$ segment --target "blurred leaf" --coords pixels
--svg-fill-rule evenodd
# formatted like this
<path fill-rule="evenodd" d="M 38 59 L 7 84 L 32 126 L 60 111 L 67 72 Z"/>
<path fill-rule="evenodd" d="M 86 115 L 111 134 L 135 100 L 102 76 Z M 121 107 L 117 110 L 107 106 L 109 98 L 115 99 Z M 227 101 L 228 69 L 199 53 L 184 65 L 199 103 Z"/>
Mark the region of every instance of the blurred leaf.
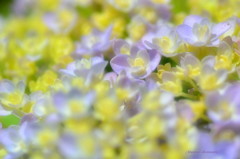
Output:
<path fill-rule="evenodd" d="M 94 9 L 90 7 L 86 7 L 78 6 L 77 9 L 78 13 L 82 16 L 86 18 L 90 17 L 93 12 L 95 12 L 92 10 Z"/>
<path fill-rule="evenodd" d="M 0 0 L 0 15 L 1 15 L 5 16 L 9 14 L 11 10 L 11 5 L 13 1 L 14 0 Z"/>
<path fill-rule="evenodd" d="M 188 0 L 171 0 L 172 7 L 173 7 L 172 11 L 175 13 L 181 13 L 182 12 L 189 13 L 189 11 Z"/>
<path fill-rule="evenodd" d="M 0 116 L 0 122 L 4 128 L 9 127 L 11 125 L 18 125 L 20 123 L 20 119 L 14 115 L 10 115 L 6 116 Z"/>

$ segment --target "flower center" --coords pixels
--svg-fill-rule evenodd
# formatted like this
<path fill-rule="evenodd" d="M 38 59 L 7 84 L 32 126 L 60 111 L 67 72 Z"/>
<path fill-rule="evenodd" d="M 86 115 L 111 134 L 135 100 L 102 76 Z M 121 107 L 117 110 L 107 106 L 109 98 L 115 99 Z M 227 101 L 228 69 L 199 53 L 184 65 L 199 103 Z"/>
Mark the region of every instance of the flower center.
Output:
<path fill-rule="evenodd" d="M 143 59 L 138 57 L 138 58 L 135 59 L 133 63 L 133 66 L 138 67 L 144 67 L 145 65 L 145 63 Z"/>
<path fill-rule="evenodd" d="M 172 46 L 173 48 L 173 43 L 171 39 L 169 37 L 165 36 L 161 37 L 163 38 L 156 39 L 155 43 L 162 49 L 164 53 L 170 53 L 171 51 Z"/>
<path fill-rule="evenodd" d="M 200 40 L 206 39 L 205 38 L 208 34 L 209 33 L 209 29 L 207 25 L 201 25 L 203 26 L 198 26 L 197 31 L 197 35 Z"/>
<path fill-rule="evenodd" d="M 129 55 L 130 53 L 130 47 L 129 49 L 128 45 L 125 45 L 121 47 L 120 51 L 122 54 L 126 54 Z"/>

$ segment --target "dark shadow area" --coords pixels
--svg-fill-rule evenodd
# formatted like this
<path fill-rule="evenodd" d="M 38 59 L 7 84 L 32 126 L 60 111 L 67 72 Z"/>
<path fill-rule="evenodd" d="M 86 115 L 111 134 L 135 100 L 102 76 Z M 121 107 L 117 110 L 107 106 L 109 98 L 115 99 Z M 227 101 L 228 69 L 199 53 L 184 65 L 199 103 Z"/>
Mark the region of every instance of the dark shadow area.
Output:
<path fill-rule="evenodd" d="M 10 13 L 11 9 L 11 4 L 12 4 L 14 0 L 0 0 L 0 15 L 2 16 L 6 16 Z"/>

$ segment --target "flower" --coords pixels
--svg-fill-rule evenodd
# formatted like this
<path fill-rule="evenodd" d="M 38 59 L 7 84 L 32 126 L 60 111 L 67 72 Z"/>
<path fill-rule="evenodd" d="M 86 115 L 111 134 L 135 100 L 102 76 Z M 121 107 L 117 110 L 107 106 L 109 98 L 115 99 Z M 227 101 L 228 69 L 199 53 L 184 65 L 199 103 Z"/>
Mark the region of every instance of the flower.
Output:
<path fill-rule="evenodd" d="M 225 70 L 215 70 L 212 64 L 207 63 L 210 62 L 212 62 L 211 57 L 210 55 L 207 59 L 206 57 L 202 67 L 201 72 L 198 78 L 196 79 L 197 83 L 202 90 L 213 90 L 221 87 L 226 79 L 227 77 L 227 71 Z M 211 83 L 211 85 L 208 84 Z"/>
<path fill-rule="evenodd" d="M 174 28 L 163 24 L 159 26 L 156 26 L 160 28 L 156 30 L 158 31 L 153 31 L 145 35 L 142 39 L 143 42 L 149 47 L 153 49 L 156 49 L 160 50 L 160 54 L 161 53 L 165 56 L 169 57 L 174 56 L 178 53 L 182 43 L 181 39 L 179 39 L 178 35 Z"/>
<path fill-rule="evenodd" d="M 14 83 L 8 80 L 1 80 L 0 83 L 0 91 L 1 107 L 4 108 L 5 112 L 4 110 L 3 113 L 9 113 L 9 111 L 12 111 L 19 116 L 23 115 L 22 114 L 20 110 L 20 109 L 24 109 L 28 97 L 25 93 L 25 84 L 23 81 L 17 82 L 19 83 Z"/>
<path fill-rule="evenodd" d="M 87 84 L 89 82 L 95 77 L 96 79 L 96 77 L 98 78 L 102 76 L 104 72 L 104 70 L 107 64 L 107 61 L 105 61 L 100 57 L 94 57 L 90 59 L 86 59 L 84 58 L 78 61 L 75 61 L 69 64 L 66 69 L 61 69 L 60 72 L 65 75 L 72 77 L 81 77 L 85 79 Z"/>
<path fill-rule="evenodd" d="M 76 13 L 72 11 L 65 9 L 59 9 L 58 11 L 54 12 L 50 12 L 44 15 L 43 19 L 47 27 L 53 31 L 53 32 L 58 33 L 67 33 L 71 31 L 76 24 L 77 18 Z"/>
<path fill-rule="evenodd" d="M 113 70 L 118 74 L 119 74 L 123 71 L 125 71 L 128 76 L 142 79 L 145 78 L 151 74 L 156 68 L 160 61 L 160 56 L 157 50 L 151 50 L 136 48 L 129 54 L 131 55 L 125 55 L 121 54 L 117 55 L 111 59 L 110 63 Z"/>
<path fill-rule="evenodd" d="M 202 132 L 200 131 L 198 134 L 198 146 L 197 148 L 193 150 L 189 150 L 188 153 L 190 159 L 202 159 L 206 158 L 203 156 L 207 155 L 211 155 L 211 157 L 218 158 L 228 158 L 235 159 L 237 158 L 240 147 L 238 146 L 240 145 L 239 140 L 231 141 L 214 141 L 210 133 Z"/>
<path fill-rule="evenodd" d="M 75 138 L 73 135 L 69 134 L 63 134 L 60 138 L 58 142 L 58 145 L 60 152 L 64 157 L 69 158 L 80 158 L 84 156 L 83 152 L 80 150 L 79 149 L 77 142 L 76 136 Z"/>
<path fill-rule="evenodd" d="M 209 111 L 207 111 L 210 118 L 211 119 L 215 122 L 222 121 L 230 120 L 234 121 L 238 121 L 240 120 L 239 116 L 240 110 L 240 101 L 238 97 L 238 96 L 240 89 L 240 85 L 239 83 L 235 83 L 228 86 L 228 87 L 221 91 L 216 91 L 209 94 L 206 99 L 206 103 L 208 110 Z"/>
<path fill-rule="evenodd" d="M 231 26 L 229 22 L 224 22 L 216 24 L 211 23 L 209 20 L 209 19 L 201 17 L 202 16 L 193 15 L 189 15 L 191 16 L 186 17 L 183 24 L 179 25 L 177 28 L 177 33 L 179 34 L 180 38 L 191 45 L 196 46 L 217 46 L 219 43 L 219 37 L 226 32 L 231 28 Z"/>
<path fill-rule="evenodd" d="M 187 54 L 181 58 L 180 64 L 182 69 L 184 70 L 185 74 L 185 75 L 189 76 L 189 77 L 194 79 L 200 75 L 202 66 L 200 60 L 195 57 L 195 56 L 191 54 Z"/>
<path fill-rule="evenodd" d="M 87 114 L 90 109 L 92 104 L 93 104 L 95 98 L 95 94 L 93 91 L 85 94 L 82 93 L 77 90 L 71 90 L 70 92 L 66 94 L 62 92 L 58 92 L 53 95 L 53 101 L 57 111 L 61 116 L 66 118 L 71 117 L 77 117 L 81 115 Z"/>
<path fill-rule="evenodd" d="M 117 39 L 113 40 L 113 42 L 112 47 L 115 54 L 115 55 L 122 54 L 130 55 L 131 51 L 130 50 L 134 48 L 126 41 L 122 39 Z"/>
<path fill-rule="evenodd" d="M 96 56 L 94 55 L 100 56 L 106 51 L 109 49 L 110 45 L 110 39 L 112 31 L 112 26 L 110 26 L 103 32 L 101 32 L 97 30 L 92 30 L 94 31 L 90 34 L 82 37 L 81 42 L 77 43 L 76 50 L 75 49 L 75 54 L 78 56 Z"/>

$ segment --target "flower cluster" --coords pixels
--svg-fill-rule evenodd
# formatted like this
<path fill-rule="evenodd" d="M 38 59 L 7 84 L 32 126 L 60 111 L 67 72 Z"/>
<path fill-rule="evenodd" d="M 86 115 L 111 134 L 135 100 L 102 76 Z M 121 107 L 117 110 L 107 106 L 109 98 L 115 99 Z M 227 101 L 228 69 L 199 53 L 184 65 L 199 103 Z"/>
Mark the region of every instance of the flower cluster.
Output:
<path fill-rule="evenodd" d="M 179 0 L 26 0 L 14 0 L 9 15 L 0 16 L 0 158 L 7 159 L 40 159 L 45 158 L 56 159 L 196 159 L 216 158 L 221 159 L 238 159 L 240 155 L 240 23 L 240 11 L 235 7 L 239 4 L 238 0 L 221 1 L 191 0 L 183 0 L 179 6 Z"/>

